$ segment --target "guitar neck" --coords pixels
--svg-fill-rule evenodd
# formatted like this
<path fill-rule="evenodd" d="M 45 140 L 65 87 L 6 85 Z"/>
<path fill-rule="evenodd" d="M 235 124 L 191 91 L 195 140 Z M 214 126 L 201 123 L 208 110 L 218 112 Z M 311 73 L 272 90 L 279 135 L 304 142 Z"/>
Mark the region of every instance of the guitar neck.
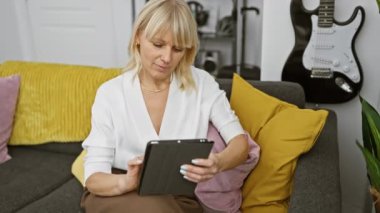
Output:
<path fill-rule="evenodd" d="M 333 0 L 320 0 L 320 4 L 318 14 L 319 19 L 318 20 L 318 26 L 324 28 L 332 27 L 333 24 L 334 14 L 335 1 Z"/>

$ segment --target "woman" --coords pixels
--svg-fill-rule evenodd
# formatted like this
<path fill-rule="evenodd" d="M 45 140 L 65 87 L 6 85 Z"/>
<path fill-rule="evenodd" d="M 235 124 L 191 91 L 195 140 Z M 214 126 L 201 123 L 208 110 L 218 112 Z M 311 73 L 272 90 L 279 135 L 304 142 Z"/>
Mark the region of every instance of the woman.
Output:
<path fill-rule="evenodd" d="M 160 139 L 173 139 L 206 138 L 209 122 L 213 123 L 228 144 L 227 148 L 222 152 L 210 155 L 208 159 L 195 159 L 192 165 L 182 165 L 180 173 L 188 180 L 196 183 L 208 180 L 219 172 L 230 169 L 242 163 L 247 159 L 248 145 L 244 132 L 237 118 L 231 109 L 224 92 L 220 90 L 214 78 L 206 72 L 191 66 L 194 60 L 198 46 L 197 27 L 187 3 L 182 0 L 151 0 L 144 6 L 135 23 L 129 47 L 131 58 L 125 72 L 121 75 L 103 84 L 98 90 L 92 111 L 92 130 L 83 144 L 88 153 L 85 159 L 85 180 L 86 190 L 82 199 L 82 205 L 87 212 L 202 212 L 202 207 L 195 198 L 189 198 L 168 195 L 162 196 L 138 196 L 136 192 L 144 150 L 148 141 Z"/>

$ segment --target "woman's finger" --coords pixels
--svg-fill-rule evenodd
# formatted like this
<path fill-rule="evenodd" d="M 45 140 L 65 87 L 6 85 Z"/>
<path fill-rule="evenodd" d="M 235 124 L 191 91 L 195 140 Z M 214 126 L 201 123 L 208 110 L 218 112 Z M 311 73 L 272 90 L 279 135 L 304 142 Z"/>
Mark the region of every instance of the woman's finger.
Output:
<path fill-rule="evenodd" d="M 192 162 L 195 165 L 205 167 L 209 167 L 213 166 L 214 162 L 210 159 L 193 159 Z"/>
<path fill-rule="evenodd" d="M 181 170 L 183 170 L 192 173 L 200 175 L 207 175 L 212 174 L 210 175 L 215 175 L 217 172 L 218 171 L 216 167 L 202 167 L 191 165 L 183 165 L 182 167 L 181 165 Z"/>
<path fill-rule="evenodd" d="M 128 166 L 134 166 L 139 165 L 143 163 L 143 158 L 142 156 L 138 156 L 133 159 L 129 161 L 128 162 Z"/>
<path fill-rule="evenodd" d="M 204 181 L 211 179 L 214 176 L 212 175 L 201 175 L 193 173 L 187 172 L 183 172 L 185 173 L 180 172 L 183 174 L 183 177 L 188 180 L 194 182 L 198 183 Z"/>

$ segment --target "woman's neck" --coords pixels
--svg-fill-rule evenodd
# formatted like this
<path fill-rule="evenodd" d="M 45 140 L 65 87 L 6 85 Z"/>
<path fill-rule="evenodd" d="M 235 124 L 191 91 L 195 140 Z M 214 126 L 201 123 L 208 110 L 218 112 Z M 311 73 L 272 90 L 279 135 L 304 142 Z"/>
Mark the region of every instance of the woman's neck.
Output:
<path fill-rule="evenodd" d="M 152 92 L 154 91 L 158 92 L 167 89 L 170 85 L 171 81 L 171 77 L 164 79 L 155 79 L 145 74 L 145 71 L 141 70 L 141 71 L 139 74 L 140 84 L 143 90 L 148 90 Z"/>

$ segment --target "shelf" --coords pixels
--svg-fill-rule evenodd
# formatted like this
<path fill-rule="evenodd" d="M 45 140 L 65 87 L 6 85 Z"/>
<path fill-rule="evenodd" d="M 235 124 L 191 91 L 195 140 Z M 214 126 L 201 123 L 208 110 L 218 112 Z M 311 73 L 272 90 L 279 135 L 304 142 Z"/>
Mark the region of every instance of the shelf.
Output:
<path fill-rule="evenodd" d="M 233 36 L 227 36 L 219 35 L 215 33 L 200 33 L 199 36 L 200 39 L 229 39 L 227 40 L 235 39 L 235 37 Z"/>

